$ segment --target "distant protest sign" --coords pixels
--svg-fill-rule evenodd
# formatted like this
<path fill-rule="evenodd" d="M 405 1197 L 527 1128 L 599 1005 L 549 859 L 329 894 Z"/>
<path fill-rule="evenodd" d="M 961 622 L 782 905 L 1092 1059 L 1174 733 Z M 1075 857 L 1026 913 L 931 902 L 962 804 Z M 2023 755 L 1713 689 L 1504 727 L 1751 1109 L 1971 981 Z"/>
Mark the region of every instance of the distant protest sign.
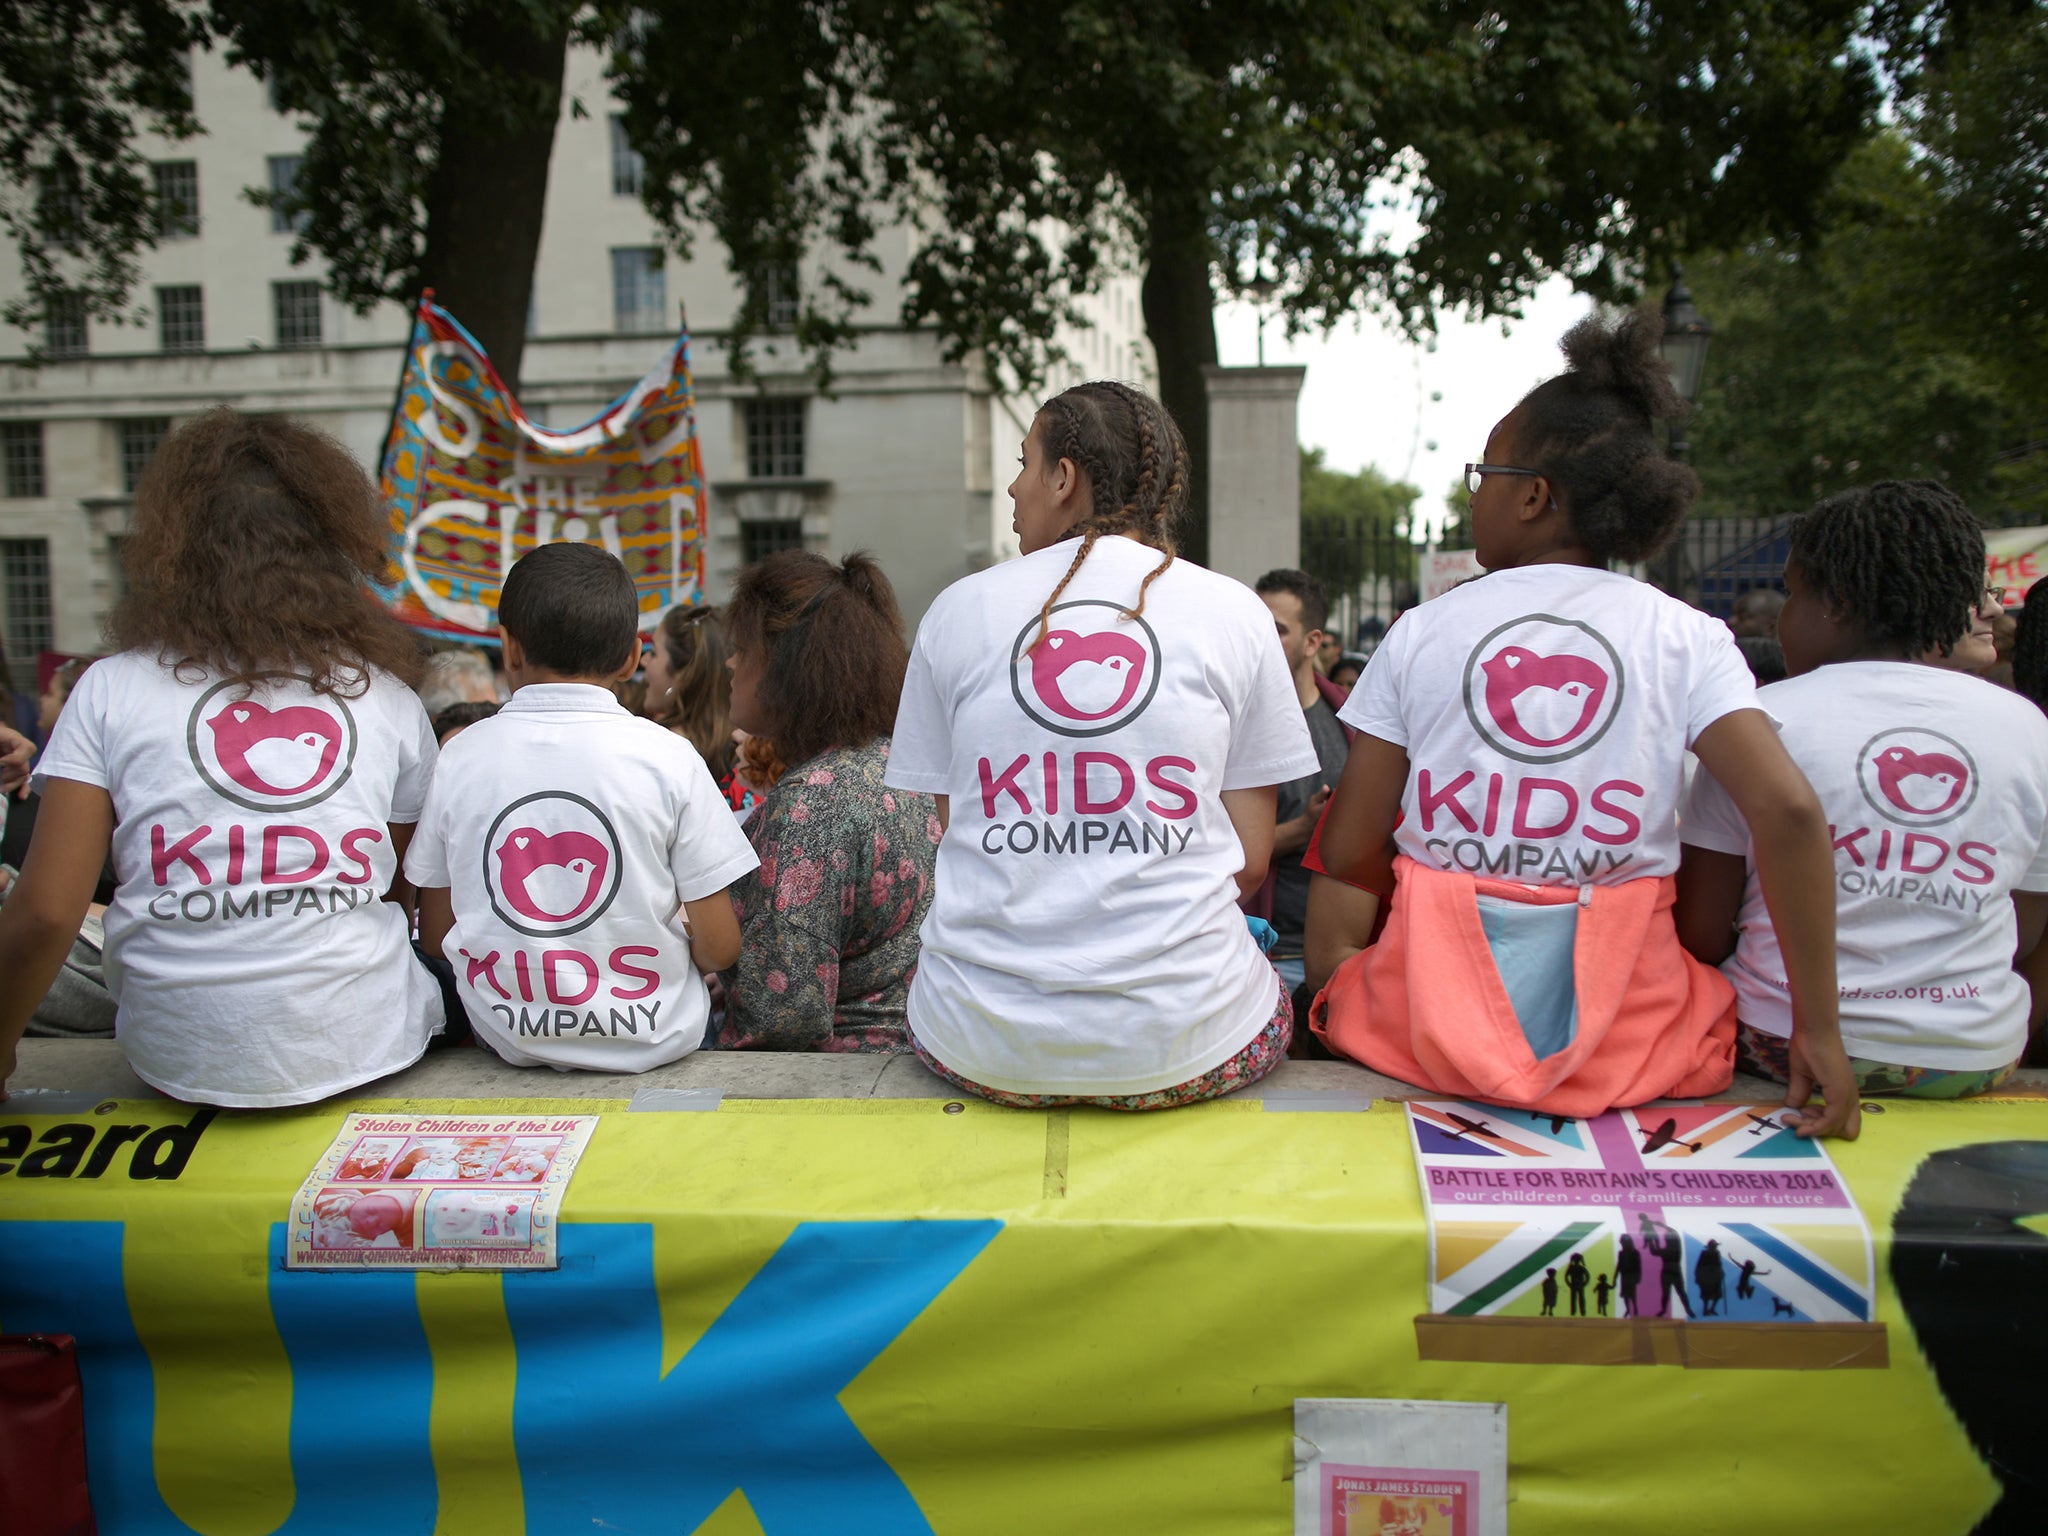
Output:
<path fill-rule="evenodd" d="M 2048 575 L 2048 526 L 1986 530 L 1987 585 L 2005 588 L 2005 604 L 2009 607 L 2018 607 L 2036 580 Z"/>
<path fill-rule="evenodd" d="M 1418 592 L 1420 601 L 1428 601 L 1483 573 L 1476 552 L 1470 549 L 1427 551 L 1418 556 Z"/>
<path fill-rule="evenodd" d="M 687 333 L 678 338 L 655 368 L 590 422 L 564 431 L 534 424 L 507 390 L 478 343 L 429 293 L 419 303 L 381 465 L 381 488 L 389 515 L 391 561 L 398 579 L 379 593 L 398 618 L 416 629 L 458 640 L 492 641 L 503 577 L 520 556 L 543 543 L 588 541 L 623 560 L 637 588 L 643 629 L 651 629 L 670 606 L 695 603 L 702 591 L 705 512 L 704 478 L 696 433 Z"/>

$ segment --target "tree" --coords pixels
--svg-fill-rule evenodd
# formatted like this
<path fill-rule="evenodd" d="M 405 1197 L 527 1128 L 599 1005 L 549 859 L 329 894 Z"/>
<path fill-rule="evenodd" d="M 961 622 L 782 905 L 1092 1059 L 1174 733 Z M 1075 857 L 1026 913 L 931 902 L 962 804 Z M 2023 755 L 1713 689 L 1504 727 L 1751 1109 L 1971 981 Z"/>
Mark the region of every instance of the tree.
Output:
<path fill-rule="evenodd" d="M 0 197 L 0 223 L 19 252 L 26 289 L 4 311 L 7 322 L 36 331 L 49 319 L 117 318 L 138 275 L 137 256 L 155 240 L 157 210 L 150 180 L 132 145 L 138 123 L 176 140 L 195 133 L 189 77 L 179 65 L 200 31 L 193 16 L 173 0 L 15 0 L 0 31 L 0 166 L 11 168 Z"/>
<path fill-rule="evenodd" d="M 868 259 L 879 210 L 913 221 L 924 236 L 908 264 L 904 319 L 937 327 L 955 358 L 979 353 L 1024 388 L 1039 379 L 1057 324 L 1111 269 L 1138 267 L 1165 400 L 1205 462 L 1206 406 L 1200 367 L 1215 360 L 1214 299 L 1267 277 L 1295 329 L 1376 307 L 1426 329 L 1442 308 L 1506 313 L 1553 272 L 1601 295 L 1628 292 L 1645 254 L 1729 242 L 1759 230 L 1793 236 L 1876 100 L 1869 69 L 1848 45 L 1861 9 L 1845 0 L 1774 0 L 1730 6 L 1602 0 L 1460 6 L 1348 0 L 1068 0 L 1052 10 L 996 0 L 938 0 L 912 8 L 876 0 L 777 0 L 742 8 L 670 0 L 614 64 L 634 138 L 646 147 L 654 205 L 708 217 L 737 259 L 822 246 L 853 263 Z M 725 60 L 724 84 L 679 67 L 692 52 Z M 1420 221 L 1411 238 L 1395 232 L 1406 210 Z"/>
<path fill-rule="evenodd" d="M 614 19 L 565 0 L 388 0 L 373 7 L 342 0 L 22 0 L 0 32 L 0 148 L 16 182 L 0 213 L 19 253 L 27 285 L 5 318 L 32 331 L 50 317 L 86 311 L 103 319 L 128 318 L 138 253 L 155 241 L 157 209 L 134 138 L 144 125 L 178 138 L 198 131 L 189 84 L 190 49 L 217 44 L 271 85 L 277 104 L 311 124 L 301 176 L 279 205 L 306 220 L 293 256 L 316 252 L 327 260 L 330 289 L 358 310 L 432 286 L 482 341 L 502 375 L 516 387 L 569 40 L 597 34 Z"/>
<path fill-rule="evenodd" d="M 1333 601 L 1341 594 L 1357 590 L 1370 578 L 1382 577 L 1399 583 L 1415 580 L 1415 545 L 1412 541 L 1412 519 L 1418 488 L 1388 478 L 1370 465 L 1353 475 L 1327 467 L 1323 449 L 1301 449 L 1301 544 L 1303 568 L 1320 580 Z"/>
<path fill-rule="evenodd" d="M 1950 485 L 1988 522 L 2048 521 L 2048 445 L 2043 445 L 2041 365 L 2048 362 L 2024 321 L 1997 328 L 1989 312 L 1972 324 L 1970 302 L 1958 291 L 1978 284 L 1992 266 L 1960 259 L 1984 231 L 1950 203 L 1943 169 L 1894 132 L 1856 153 L 1825 200 L 1823 228 L 1801 249 L 1770 241 L 1692 263 L 1686 277 L 1717 329 L 1698 411 L 1689 433 L 1707 515 L 1777 515 L 1802 512 L 1820 497 L 1881 478 L 1936 478 Z M 2033 371 L 2014 365 L 2031 356 Z"/>

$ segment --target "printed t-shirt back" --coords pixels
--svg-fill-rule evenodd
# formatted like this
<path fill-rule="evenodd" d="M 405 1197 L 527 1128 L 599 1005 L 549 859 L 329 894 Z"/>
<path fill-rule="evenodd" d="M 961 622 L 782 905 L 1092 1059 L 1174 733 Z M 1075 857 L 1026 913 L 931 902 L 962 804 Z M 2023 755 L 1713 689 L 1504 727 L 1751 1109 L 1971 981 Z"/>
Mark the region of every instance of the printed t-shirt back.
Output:
<path fill-rule="evenodd" d="M 1831 825 L 1837 904 L 1837 967 L 1841 1032 L 1850 1055 L 1893 1064 L 1957 1071 L 1993 1070 L 2017 1059 L 2026 1041 L 2028 987 L 2011 966 L 2018 933 L 2011 891 L 2048 891 L 2048 718 L 2021 696 L 1966 675 L 1906 662 L 1832 664 L 1761 690 L 1766 707 L 1784 722 L 1781 738 L 1822 801 Z M 1736 951 L 1721 967 L 1737 990 L 1739 1019 L 1764 1033 L 1789 1037 L 1793 1024 L 1786 968 L 1757 880 L 1747 827 L 1722 786 L 1704 768 L 1696 775 L 1683 826 L 1684 842 L 1749 859 Z"/>
<path fill-rule="evenodd" d="M 175 669 L 133 652 L 94 662 L 68 697 L 35 777 L 89 783 L 107 791 L 114 805 L 113 861 L 118 886 L 105 918 L 105 976 L 117 1004 L 117 1037 L 138 1076 L 175 1097 L 233 1107 L 268 1107 L 313 1101 L 403 1068 L 418 1058 L 443 1019 L 438 987 L 411 953 L 404 912 L 381 899 L 398 872 L 388 826 L 417 819 L 436 757 L 431 726 L 414 692 L 382 673 L 356 698 L 315 693 L 306 682 L 266 684 L 249 691 L 196 668 Z"/>
<path fill-rule="evenodd" d="M 1069 541 L 969 577 L 943 592 L 918 629 L 886 779 L 888 784 L 952 797 L 907 1015 L 912 1035 L 949 1068 L 982 1085 L 1019 1093 L 1129 1094 L 1176 1086 L 1221 1064 L 1250 1042 L 1275 1013 L 1279 987 L 1235 904 L 1243 853 L 1220 798 L 1222 791 L 1282 784 L 1319 767 L 1267 608 L 1243 585 L 1179 560 L 1152 584 L 1139 618 L 1123 617 L 1161 554 L 1131 539 L 1102 538 L 1054 607 L 1047 639 L 1034 648 L 1041 608 L 1079 547 Z"/>
<path fill-rule="evenodd" d="M 1421 865 L 1542 885 L 1606 884 L 1676 873 L 1679 851 L 1676 821 L 1685 752 L 1711 724 L 1735 710 L 1759 707 L 1752 677 L 1724 624 L 1640 581 L 1604 570 L 1555 564 L 1496 571 L 1407 612 L 1389 631 L 1339 715 L 1346 724 L 1406 749 L 1411 767 L 1395 844 Z"/>
<path fill-rule="evenodd" d="M 449 887 L 455 922 L 443 945 L 474 1029 L 511 1063 L 634 1073 L 681 1058 L 700 1045 L 709 1011 L 708 989 L 691 960 L 680 904 L 714 894 L 756 866 L 757 858 L 700 757 L 683 737 L 628 713 L 607 688 L 563 682 L 521 687 L 496 716 L 470 727 L 449 742 L 405 864 L 409 879 L 422 888 Z"/>

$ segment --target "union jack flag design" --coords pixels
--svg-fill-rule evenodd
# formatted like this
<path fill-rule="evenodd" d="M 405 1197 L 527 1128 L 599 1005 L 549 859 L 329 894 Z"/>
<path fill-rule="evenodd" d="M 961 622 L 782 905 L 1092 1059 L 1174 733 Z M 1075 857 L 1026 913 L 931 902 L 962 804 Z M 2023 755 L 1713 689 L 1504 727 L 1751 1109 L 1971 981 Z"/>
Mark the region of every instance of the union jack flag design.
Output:
<path fill-rule="evenodd" d="M 1875 1273 L 1868 1227 L 1823 1147 L 1784 1127 L 1779 1105 L 1717 1105 L 1622 1110 L 1581 1121 L 1457 1101 L 1410 1101 L 1409 1122 L 1431 1228 L 1430 1307 L 1441 1315 L 1689 1317 L 1701 1321 L 1791 1322 L 1871 1320 Z"/>

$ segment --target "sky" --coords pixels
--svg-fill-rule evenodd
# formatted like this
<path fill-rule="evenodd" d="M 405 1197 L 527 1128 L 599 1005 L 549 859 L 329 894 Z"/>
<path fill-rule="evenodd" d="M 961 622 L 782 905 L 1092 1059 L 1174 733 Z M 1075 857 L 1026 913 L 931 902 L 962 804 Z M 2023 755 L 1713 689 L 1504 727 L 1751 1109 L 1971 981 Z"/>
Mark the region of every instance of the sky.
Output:
<path fill-rule="evenodd" d="M 1299 437 L 1304 446 L 1322 448 L 1329 466 L 1352 473 L 1368 464 L 1420 488 L 1419 509 L 1434 515 L 1466 462 L 1480 460 L 1489 430 L 1535 383 L 1563 369 L 1557 340 L 1591 305 L 1557 278 L 1535 294 L 1518 321 L 1472 323 L 1446 316 L 1430 352 L 1375 321 L 1347 321 L 1326 337 L 1312 333 L 1288 342 L 1277 317 L 1265 323 L 1265 363 L 1308 365 L 1300 402 Z M 1227 303 L 1216 312 L 1220 359 L 1225 366 L 1248 366 L 1258 362 L 1258 324 L 1253 306 Z"/>

